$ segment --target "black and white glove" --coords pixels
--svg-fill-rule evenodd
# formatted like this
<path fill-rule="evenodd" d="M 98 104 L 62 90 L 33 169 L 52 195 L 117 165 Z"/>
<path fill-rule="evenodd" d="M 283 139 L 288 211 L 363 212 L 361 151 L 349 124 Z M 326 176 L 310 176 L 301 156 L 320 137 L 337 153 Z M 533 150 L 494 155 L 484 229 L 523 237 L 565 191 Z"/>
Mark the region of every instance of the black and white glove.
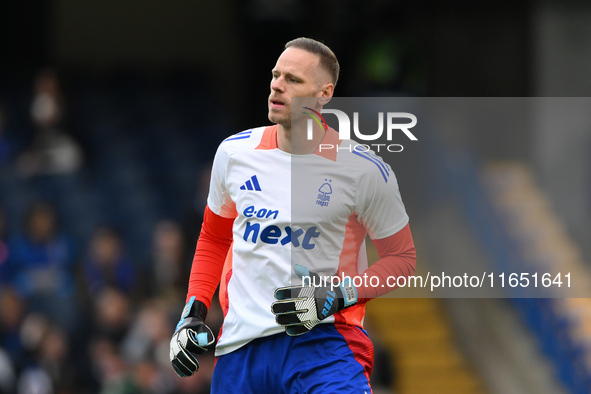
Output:
<path fill-rule="evenodd" d="M 201 355 L 207 351 L 208 346 L 212 345 L 215 339 L 214 335 L 208 326 L 204 323 L 207 313 L 207 307 L 201 301 L 196 301 L 194 295 L 185 306 L 180 320 L 172 337 L 170 345 L 170 358 L 174 371 L 181 377 L 191 376 L 200 368 L 196 356 Z"/>
<path fill-rule="evenodd" d="M 351 306 L 358 302 L 357 290 L 351 282 L 351 278 L 345 277 L 343 281 L 331 286 L 331 281 L 322 282 L 317 274 L 300 265 L 294 265 L 294 271 L 303 281 L 303 285 L 279 288 L 275 290 L 275 297 L 278 301 L 274 302 L 271 309 L 276 316 L 276 321 L 279 325 L 284 326 L 287 334 L 291 336 L 301 335 L 309 331 L 321 321 L 341 310 Z"/>

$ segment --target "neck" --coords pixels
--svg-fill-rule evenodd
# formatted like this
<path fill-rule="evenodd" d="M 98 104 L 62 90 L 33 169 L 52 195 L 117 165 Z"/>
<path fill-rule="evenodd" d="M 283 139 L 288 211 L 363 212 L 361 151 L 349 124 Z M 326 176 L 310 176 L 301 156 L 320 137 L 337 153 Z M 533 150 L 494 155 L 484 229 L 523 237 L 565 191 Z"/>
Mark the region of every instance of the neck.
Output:
<path fill-rule="evenodd" d="M 290 126 L 278 125 L 277 141 L 277 145 L 279 149 L 287 153 L 301 155 L 314 153 L 317 149 L 325 134 L 325 130 L 314 122 L 312 139 L 308 139 L 307 124 L 303 123 L 294 128 Z"/>

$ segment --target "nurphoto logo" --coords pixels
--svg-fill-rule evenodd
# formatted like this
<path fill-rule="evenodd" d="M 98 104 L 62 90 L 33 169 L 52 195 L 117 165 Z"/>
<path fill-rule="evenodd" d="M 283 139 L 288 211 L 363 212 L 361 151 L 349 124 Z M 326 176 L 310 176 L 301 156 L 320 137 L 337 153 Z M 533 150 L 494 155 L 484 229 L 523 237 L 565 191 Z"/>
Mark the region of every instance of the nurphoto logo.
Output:
<path fill-rule="evenodd" d="M 374 141 L 379 139 L 384 134 L 384 123 L 386 123 L 386 135 L 387 141 L 393 141 L 394 132 L 401 131 L 410 141 L 418 141 L 417 137 L 409 130 L 417 124 L 417 119 L 414 114 L 406 112 L 378 112 L 378 130 L 372 134 L 365 134 L 360 131 L 359 124 L 359 112 L 353 112 L 353 132 L 356 138 L 363 141 Z M 302 107 L 311 112 L 302 112 L 312 118 L 307 121 L 307 140 L 313 140 L 313 123 L 314 121 L 327 131 L 328 127 L 322 114 L 333 114 L 337 116 L 339 140 L 351 139 L 351 122 L 349 116 L 343 111 L 335 109 L 322 109 L 320 113 L 309 107 Z M 358 144 L 349 148 L 359 152 L 364 151 L 368 151 L 373 148 L 379 152 L 382 146 L 390 152 L 402 152 L 403 146 L 399 144 L 375 144 Z M 321 144 L 319 150 L 336 148 L 331 144 Z M 405 119 L 410 122 L 400 122 L 401 119 Z M 336 150 L 340 149 L 337 145 Z"/>

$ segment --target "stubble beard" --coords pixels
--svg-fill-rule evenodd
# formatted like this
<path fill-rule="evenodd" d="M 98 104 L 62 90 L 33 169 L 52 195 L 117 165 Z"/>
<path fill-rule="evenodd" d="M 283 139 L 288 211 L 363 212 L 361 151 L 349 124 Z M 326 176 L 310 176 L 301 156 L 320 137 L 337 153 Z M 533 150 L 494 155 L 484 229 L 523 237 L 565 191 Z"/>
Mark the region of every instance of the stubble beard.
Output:
<path fill-rule="evenodd" d="M 291 129 L 291 114 L 284 115 L 270 111 L 268 117 L 271 122 L 275 124 L 281 125 L 284 129 Z"/>

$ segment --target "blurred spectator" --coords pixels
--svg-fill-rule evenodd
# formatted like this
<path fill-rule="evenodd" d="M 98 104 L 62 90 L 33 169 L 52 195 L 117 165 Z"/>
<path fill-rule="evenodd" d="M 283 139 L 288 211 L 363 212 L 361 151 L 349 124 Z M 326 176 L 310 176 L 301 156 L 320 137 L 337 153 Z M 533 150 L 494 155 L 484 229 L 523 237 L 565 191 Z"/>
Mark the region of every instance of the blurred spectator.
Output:
<path fill-rule="evenodd" d="M 176 393 L 175 379 L 171 374 L 161 368 L 152 360 L 145 360 L 134 364 L 133 372 L 133 380 L 138 388 L 137 393 L 155 394 L 165 394 Z"/>
<path fill-rule="evenodd" d="M 24 318 L 26 305 L 24 301 L 15 291 L 8 287 L 3 287 L 0 291 L 0 348 L 4 349 L 9 357 L 12 361 L 14 368 L 20 370 L 26 365 L 27 359 L 27 352 L 22 340 L 20 333 L 20 328 Z"/>
<path fill-rule="evenodd" d="M 24 318 L 20 327 L 19 334 L 23 346 L 27 351 L 30 358 L 27 363 L 20 372 L 18 382 L 18 393 L 43 393 L 54 394 L 53 387 L 49 374 L 39 366 L 34 357 L 38 350 L 45 334 L 49 328 L 49 320 L 44 314 L 35 312 L 29 314 Z"/>
<path fill-rule="evenodd" d="M 70 344 L 66 335 L 57 325 L 53 324 L 43 314 L 33 313 L 27 316 L 21 326 L 20 335 L 24 345 L 32 356 L 31 362 L 21 371 L 19 382 L 19 392 L 29 393 L 42 388 L 49 391 L 42 392 L 65 394 L 78 392 L 77 375 L 76 366 L 70 358 Z"/>
<path fill-rule="evenodd" d="M 129 297 L 119 290 L 112 288 L 105 288 L 99 292 L 93 299 L 94 302 L 92 306 L 93 312 L 93 338 L 98 339 L 104 339 L 118 346 L 125 336 L 128 330 L 132 320 L 133 305 Z"/>
<path fill-rule="evenodd" d="M 30 368 L 23 372 L 19 378 L 18 389 L 18 394 L 53 394 L 55 393 L 53 389 L 51 379 L 47 372 L 40 368 Z"/>
<path fill-rule="evenodd" d="M 169 351 L 170 337 L 173 331 L 168 310 L 164 303 L 158 300 L 153 300 L 148 302 L 141 308 L 121 346 L 121 352 L 125 360 L 135 366 L 135 380 L 141 388 L 141 392 L 166 393 L 174 392 L 176 377 L 170 368 Z"/>
<path fill-rule="evenodd" d="M 96 230 L 92 237 L 87 255 L 84 262 L 84 267 L 85 277 L 90 295 L 93 296 L 105 289 L 111 287 L 119 290 L 128 295 L 135 295 L 138 281 L 136 270 L 133 263 L 126 253 L 122 238 L 114 229 L 104 227 Z"/>
<path fill-rule="evenodd" d="M 78 374 L 70 358 L 71 351 L 67 336 L 59 327 L 53 325 L 48 327 L 40 343 L 36 353 L 38 358 L 39 365 L 47 372 L 51 379 L 54 387 L 57 394 L 76 393 L 78 384 L 77 379 Z"/>
<path fill-rule="evenodd" d="M 0 346 L 0 393 L 11 393 L 14 391 L 15 377 L 15 372 L 9 356 Z"/>
<path fill-rule="evenodd" d="M 44 69 L 37 75 L 34 85 L 34 95 L 31 105 L 30 115 L 35 129 L 31 145 L 19 156 L 18 163 L 21 174 L 25 176 L 68 174 L 76 172 L 81 166 L 83 161 L 83 153 L 79 144 L 63 129 L 64 101 L 56 73 L 50 69 Z"/>
<path fill-rule="evenodd" d="M 173 304 L 179 301 L 183 303 L 186 291 L 186 278 L 189 273 L 190 267 L 190 259 L 188 255 L 183 232 L 180 225 L 173 221 L 167 220 L 163 220 L 156 225 L 154 229 L 152 246 L 153 250 L 152 267 L 152 272 L 151 279 L 153 283 L 153 287 L 152 291 L 155 295 L 169 299 Z"/>
<path fill-rule="evenodd" d="M 33 352 L 38 348 L 40 343 L 50 324 L 47 316 L 39 312 L 32 312 L 27 314 L 21 323 L 19 334 L 24 347 L 29 351 Z"/>
<path fill-rule="evenodd" d="M 122 352 L 126 360 L 130 362 L 138 362 L 150 359 L 156 361 L 161 365 L 169 369 L 169 362 L 168 355 L 170 339 L 169 338 L 172 332 L 168 310 L 161 301 L 151 300 L 142 307 L 133 322 L 122 345 Z"/>
<path fill-rule="evenodd" d="M 91 369 L 98 386 L 102 389 L 101 392 L 117 393 L 134 392 L 128 366 L 119 352 L 119 346 L 129 330 L 132 319 L 132 304 L 129 298 L 119 290 L 111 288 L 105 288 L 93 297 L 92 318 L 92 325 L 88 351 L 92 364 Z M 127 389 L 133 391 L 125 391 Z"/>
<path fill-rule="evenodd" d="M 41 70 L 37 75 L 34 82 L 34 94 L 30 110 L 31 118 L 35 126 L 39 129 L 46 129 L 60 126 L 63 120 L 65 108 L 64 107 L 64 98 L 62 93 L 57 75 L 54 70 L 47 68 Z"/>
<path fill-rule="evenodd" d="M 59 230 L 56 212 L 52 205 L 44 202 L 39 202 L 31 205 L 27 212 L 25 224 L 26 234 L 12 238 L 9 243 L 10 252 L 5 272 L 7 276 L 6 282 L 12 285 L 20 295 L 24 297 L 32 310 L 40 310 L 69 330 L 74 329 L 76 314 L 74 269 L 75 255 L 73 245 L 68 237 Z"/>

